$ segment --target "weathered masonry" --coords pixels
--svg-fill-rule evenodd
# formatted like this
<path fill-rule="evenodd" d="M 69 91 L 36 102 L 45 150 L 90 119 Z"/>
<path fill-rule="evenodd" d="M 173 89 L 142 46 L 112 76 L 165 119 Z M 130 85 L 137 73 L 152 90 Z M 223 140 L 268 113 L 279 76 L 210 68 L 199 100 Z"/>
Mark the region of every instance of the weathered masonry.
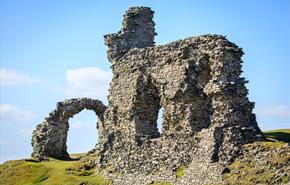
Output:
<path fill-rule="evenodd" d="M 243 50 L 222 36 L 218 35 L 205 35 L 183 39 L 165 45 L 155 46 L 154 38 L 156 34 L 153 19 L 153 11 L 146 7 L 131 7 L 124 16 L 123 27 L 118 33 L 105 35 L 105 43 L 108 47 L 108 57 L 112 65 L 113 77 L 110 86 L 108 99 L 109 105 L 97 112 L 102 121 L 102 129 L 96 150 L 99 157 L 97 163 L 100 169 L 105 169 L 123 174 L 135 174 L 131 180 L 127 176 L 125 179 L 114 177 L 117 185 L 126 182 L 128 184 L 147 184 L 159 178 L 180 184 L 220 182 L 223 165 L 229 163 L 239 154 L 242 145 L 259 139 L 260 130 L 257 125 L 255 116 L 252 112 L 254 104 L 247 99 L 248 91 L 245 86 L 246 81 L 242 76 L 240 78 Z M 34 147 L 34 156 L 47 156 L 58 157 L 64 154 L 62 145 L 54 145 L 45 150 L 37 150 L 43 146 L 42 142 L 46 144 L 50 134 L 42 125 L 51 126 L 46 122 L 36 128 L 34 136 L 43 134 L 48 136 L 38 140 L 33 139 Z M 171 173 L 181 166 L 188 166 L 187 174 L 182 181 L 174 179 Z M 162 122 L 162 134 L 157 131 L 157 116 L 161 108 L 163 109 Z M 56 128 L 60 134 L 68 128 L 64 126 Z M 143 178 L 142 174 L 155 174 L 162 173 L 163 175 L 153 175 L 148 178 Z M 217 174 L 209 177 L 209 174 Z M 57 123 L 63 121 L 58 119 Z M 54 137 L 58 139 L 62 137 Z"/>
<path fill-rule="evenodd" d="M 88 109 L 95 112 L 99 119 L 97 126 L 100 134 L 101 134 L 102 130 L 103 114 L 106 108 L 103 103 L 97 100 L 93 100 L 88 98 L 83 98 L 81 99 L 74 99 L 66 100 L 62 102 L 58 102 L 55 110 L 54 110 L 47 116 L 42 124 L 38 125 L 36 129 L 33 133 L 32 142 L 33 151 L 32 156 L 37 158 L 42 159 L 48 156 L 58 158 L 69 158 L 69 155 L 67 151 L 67 144 L 66 146 L 67 138 L 67 134 L 69 127 L 68 119 L 81 112 L 84 109 Z"/>

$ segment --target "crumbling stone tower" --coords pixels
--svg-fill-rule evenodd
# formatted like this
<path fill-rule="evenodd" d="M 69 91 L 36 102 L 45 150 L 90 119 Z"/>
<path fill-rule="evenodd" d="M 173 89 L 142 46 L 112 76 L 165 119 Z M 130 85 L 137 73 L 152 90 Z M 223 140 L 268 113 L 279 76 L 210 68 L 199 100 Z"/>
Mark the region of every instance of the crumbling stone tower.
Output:
<path fill-rule="evenodd" d="M 208 178 L 209 172 L 219 174 L 223 170 L 222 165 L 229 163 L 239 154 L 242 145 L 259 139 L 260 130 L 257 125 L 255 116 L 252 112 L 254 104 L 247 99 L 248 91 L 245 86 L 246 80 L 241 77 L 242 49 L 222 36 L 218 35 L 205 35 L 183 39 L 165 45 L 155 46 L 154 37 L 156 35 L 153 20 L 153 11 L 146 7 L 131 7 L 124 16 L 123 27 L 118 33 L 105 35 L 105 43 L 108 47 L 108 57 L 112 65 L 113 77 L 110 86 L 108 100 L 109 104 L 105 111 L 103 106 L 97 115 L 102 118 L 100 125 L 102 129 L 96 150 L 99 157 L 97 163 L 101 169 L 109 169 L 124 174 L 137 173 L 141 174 L 156 173 L 160 171 L 167 171 L 169 175 L 164 179 L 170 179 L 170 172 L 174 171 L 181 166 L 189 166 L 187 177 L 183 182 L 195 182 L 194 179 L 205 179 L 197 182 L 217 182 L 221 179 L 218 175 Z M 159 110 L 164 109 L 162 117 L 162 133 L 157 130 L 157 119 Z M 34 138 L 42 132 L 40 125 L 34 133 Z M 143 179 L 142 181 L 128 182 L 134 184 L 151 183 Z M 39 152 L 34 152 L 35 156 L 39 156 Z M 44 151 L 41 155 L 48 155 Z M 40 148 L 39 144 L 34 149 Z M 120 182 L 124 183 L 124 179 Z"/>
<path fill-rule="evenodd" d="M 231 161 L 232 157 L 238 153 L 240 145 L 255 140 L 259 129 L 256 122 L 255 115 L 251 112 L 255 104 L 250 102 L 247 97 L 248 92 L 245 86 L 246 80 L 241 77 L 242 50 L 222 36 L 216 35 L 206 35 L 184 39 L 161 46 L 154 46 L 154 38 L 155 32 L 153 19 L 153 11 L 144 7 L 132 7 L 124 14 L 123 27 L 119 33 L 105 36 L 105 44 L 109 47 L 108 52 L 109 59 L 112 64 L 113 76 L 110 88 L 109 105 L 104 115 L 105 119 L 104 125 L 107 135 L 111 138 L 112 150 L 114 150 L 114 141 L 121 142 L 123 147 L 134 145 L 141 147 L 148 141 L 158 137 L 158 142 L 174 142 L 179 145 L 178 138 L 184 138 L 190 140 L 199 134 L 201 138 L 200 142 L 208 143 L 197 147 L 206 152 L 210 160 L 226 163 Z M 158 132 L 156 120 L 161 106 L 164 110 L 162 117 L 162 135 Z M 171 136 L 178 139 L 170 140 Z M 196 147 L 189 149 L 193 151 Z M 128 142 L 132 144 L 126 146 Z M 171 153 L 168 158 L 172 157 Z"/>

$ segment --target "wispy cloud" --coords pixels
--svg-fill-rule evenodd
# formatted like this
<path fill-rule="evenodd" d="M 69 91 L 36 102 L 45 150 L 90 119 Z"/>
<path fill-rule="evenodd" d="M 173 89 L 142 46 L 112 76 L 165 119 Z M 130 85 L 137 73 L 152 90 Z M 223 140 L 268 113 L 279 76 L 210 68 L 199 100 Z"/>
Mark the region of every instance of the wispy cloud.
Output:
<path fill-rule="evenodd" d="M 36 78 L 30 76 L 30 75 L 19 72 L 15 70 L 11 70 L 4 68 L 0 68 L 0 74 L 1 84 L 2 86 L 7 85 L 21 85 L 36 84 L 40 83 L 40 80 Z"/>
<path fill-rule="evenodd" d="M 0 107 L 0 112 L 1 122 L 6 123 L 15 122 L 30 121 L 34 120 L 35 116 L 34 114 L 26 110 L 22 109 L 10 104 L 1 104 Z"/>
<path fill-rule="evenodd" d="M 102 70 L 94 67 L 86 67 L 88 68 L 83 68 L 71 69 L 66 71 L 66 80 L 67 82 L 66 95 L 70 97 L 90 97 L 100 99 L 104 99 L 106 96 L 108 92 L 109 84 L 112 77 L 112 76 L 111 72 Z"/>
<path fill-rule="evenodd" d="M 260 116 L 275 117 L 280 117 L 289 118 L 290 116 L 290 109 L 289 105 L 264 105 L 266 106 L 261 106 L 256 108 L 255 111 L 256 114 Z"/>

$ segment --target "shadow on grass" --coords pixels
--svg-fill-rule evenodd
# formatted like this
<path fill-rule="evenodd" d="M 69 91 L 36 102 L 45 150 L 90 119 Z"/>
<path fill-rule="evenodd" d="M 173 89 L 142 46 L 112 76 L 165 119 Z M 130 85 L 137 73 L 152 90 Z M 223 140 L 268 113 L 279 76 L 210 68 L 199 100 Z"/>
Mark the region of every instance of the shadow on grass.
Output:
<path fill-rule="evenodd" d="M 264 137 L 265 136 L 267 140 L 271 141 L 275 140 L 273 141 L 277 140 L 275 141 L 281 141 L 290 143 L 290 133 L 280 132 L 273 132 L 269 133 L 264 133 Z"/>
<path fill-rule="evenodd" d="M 81 159 L 81 157 L 71 157 L 69 158 L 58 158 L 59 160 L 66 161 L 77 161 Z"/>

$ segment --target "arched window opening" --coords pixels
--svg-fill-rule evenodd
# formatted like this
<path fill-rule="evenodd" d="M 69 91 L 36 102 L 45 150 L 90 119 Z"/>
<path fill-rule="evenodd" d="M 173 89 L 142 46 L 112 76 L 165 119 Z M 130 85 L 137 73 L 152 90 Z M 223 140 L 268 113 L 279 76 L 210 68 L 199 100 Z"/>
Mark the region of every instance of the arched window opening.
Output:
<path fill-rule="evenodd" d="M 84 110 L 77 114 L 72 118 L 69 119 L 69 127 L 67 141 L 67 150 L 69 154 L 81 153 L 85 153 L 93 149 L 98 141 L 98 133 L 96 125 L 98 120 L 98 118 L 94 111 L 93 111 L 85 109 Z"/>

